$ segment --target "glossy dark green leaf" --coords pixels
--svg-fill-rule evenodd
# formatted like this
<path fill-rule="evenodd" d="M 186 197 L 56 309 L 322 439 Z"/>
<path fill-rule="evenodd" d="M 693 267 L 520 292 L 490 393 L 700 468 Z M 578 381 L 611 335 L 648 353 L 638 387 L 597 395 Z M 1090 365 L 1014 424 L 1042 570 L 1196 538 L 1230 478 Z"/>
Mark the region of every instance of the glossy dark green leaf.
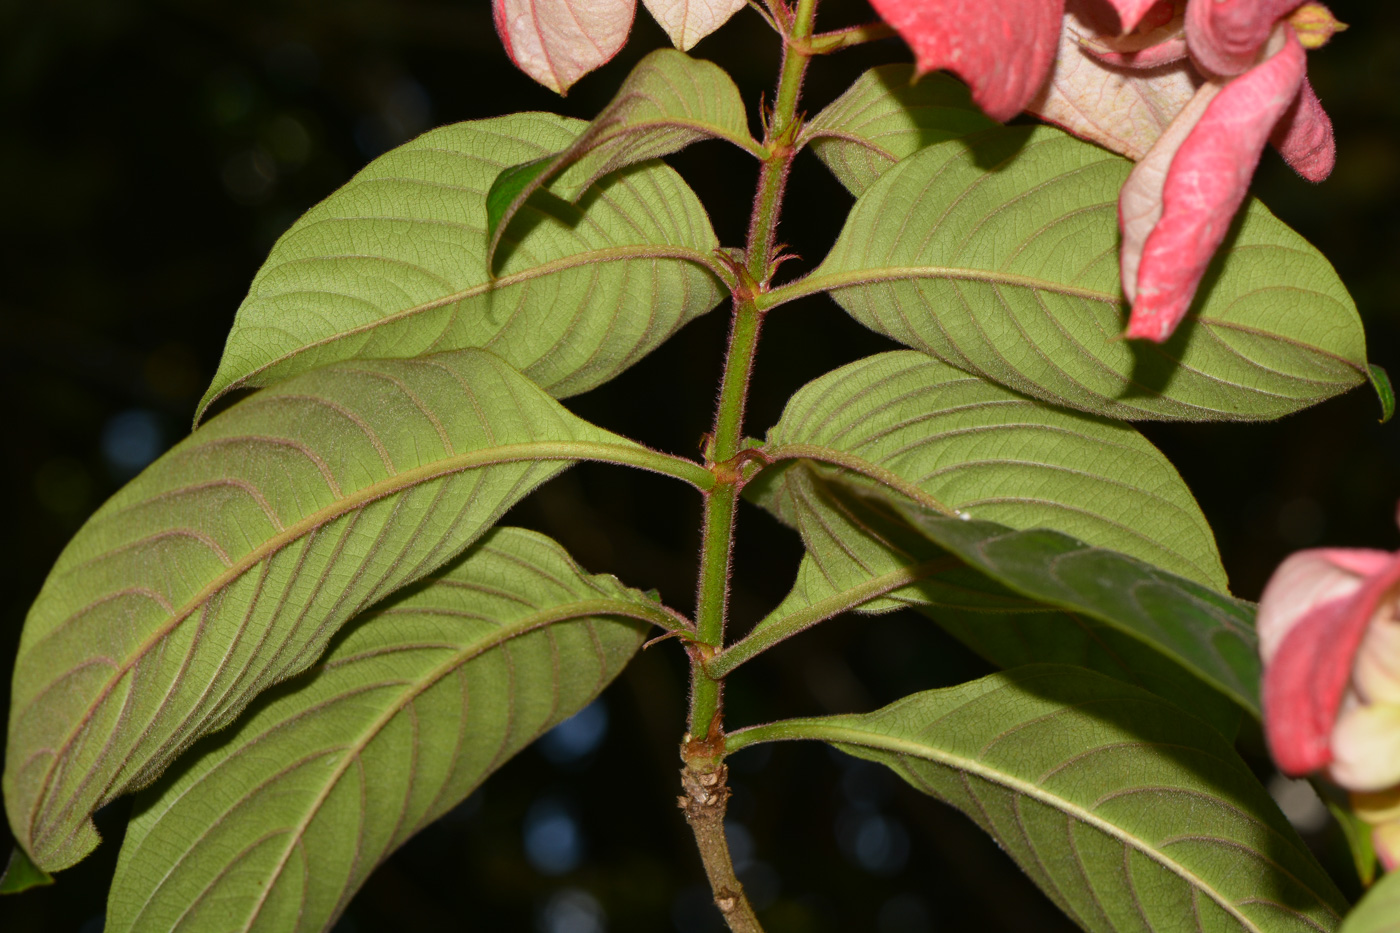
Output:
<path fill-rule="evenodd" d="M 1259 717 L 1259 666 L 1251 606 L 1116 552 L 1090 546 L 1045 528 L 1019 532 L 990 522 L 941 518 L 899 507 L 893 499 L 831 479 L 801 463 L 784 471 L 782 482 L 765 491 L 763 503 L 799 527 L 808 549 L 791 594 L 744 638 L 720 655 L 712 669 L 722 674 L 785 637 L 848 609 L 870 614 L 907 606 L 921 612 L 994 664 L 1006 669 L 1036 662 L 1073 664 L 1137 684 L 1202 717 L 1227 736 L 1235 734 L 1242 710 Z"/>
<path fill-rule="evenodd" d="M 490 774 L 542 733 L 587 704 L 623 667 L 641 644 L 647 621 L 675 624 L 653 600 L 607 575 L 586 575 L 556 543 L 533 532 L 499 527 L 453 565 L 350 624 L 315 668 L 261 697 L 233 728 L 194 747 L 189 767 L 178 767 L 137 800 L 109 897 L 106 931 L 317 930 L 329 929 L 369 872 L 410 836 L 457 805 Z"/>

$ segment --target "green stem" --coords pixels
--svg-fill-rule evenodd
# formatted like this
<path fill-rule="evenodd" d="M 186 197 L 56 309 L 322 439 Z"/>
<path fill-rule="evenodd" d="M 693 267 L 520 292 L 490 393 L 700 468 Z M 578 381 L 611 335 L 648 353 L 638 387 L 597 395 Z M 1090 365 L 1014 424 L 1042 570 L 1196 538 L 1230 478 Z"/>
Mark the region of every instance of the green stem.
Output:
<path fill-rule="evenodd" d="M 797 109 L 803 78 L 811 56 L 804 43 L 812 36 L 817 0 L 798 0 L 797 8 L 785 25 L 789 27 L 776 97 L 763 142 L 767 155 L 762 164 L 747 241 L 747 267 L 736 290 L 730 336 L 708 459 L 715 483 L 706 493 L 697 601 L 695 642 L 691 646 L 691 704 L 687 739 L 682 748 L 684 806 L 717 903 L 732 933 L 760 933 L 761 928 L 734 872 L 723 827 L 724 805 L 729 793 L 722 758 L 722 680 L 711 676 L 704 665 L 723 648 L 736 506 L 741 480 L 735 459 L 740 453 L 744 413 L 763 314 L 754 299 L 767 288 L 775 258 L 776 231 L 800 122 Z"/>
<path fill-rule="evenodd" d="M 742 749 L 753 745 L 777 741 L 785 741 L 807 739 L 828 740 L 832 734 L 831 726 L 821 718 L 803 718 L 784 720 L 747 727 L 726 735 L 722 754 L 727 757 Z"/>
<path fill-rule="evenodd" d="M 898 34 L 892 27 L 882 21 L 877 21 L 813 36 L 805 45 L 809 55 L 829 54 L 852 46 L 893 37 Z"/>
<path fill-rule="evenodd" d="M 640 446 L 632 447 L 627 445 L 580 442 L 559 444 L 561 458 L 577 458 L 630 466 L 673 477 L 688 483 L 703 491 L 714 487 L 714 474 L 692 461 Z"/>
<path fill-rule="evenodd" d="M 720 680 L 708 676 L 703 663 L 722 647 L 727 613 L 730 564 L 738 489 L 738 473 L 725 465 L 739 454 L 748 388 L 763 316 L 753 295 L 741 293 L 735 299 L 731 332 L 709 453 L 717 483 L 706 497 L 697 602 L 697 644 L 692 669 L 692 690 L 689 732 L 694 741 L 704 742 L 718 732 L 722 709 Z M 787 175 L 795 150 L 791 144 L 800 125 L 796 112 L 809 55 L 800 48 L 801 42 L 811 36 L 817 0 L 800 0 L 793 19 L 774 105 L 764 143 L 770 154 L 762 165 L 748 237 L 747 270 L 761 292 L 767 286 Z"/>
<path fill-rule="evenodd" d="M 765 312 L 780 305 L 821 292 L 833 292 L 847 287 L 924 279 L 973 282 L 1036 290 L 1110 304 L 1118 301 L 1118 297 L 1103 290 L 1066 285 L 1038 277 L 980 269 L 926 265 L 896 266 L 892 265 L 827 273 L 821 271 L 760 294 L 756 299 L 759 308 Z"/>

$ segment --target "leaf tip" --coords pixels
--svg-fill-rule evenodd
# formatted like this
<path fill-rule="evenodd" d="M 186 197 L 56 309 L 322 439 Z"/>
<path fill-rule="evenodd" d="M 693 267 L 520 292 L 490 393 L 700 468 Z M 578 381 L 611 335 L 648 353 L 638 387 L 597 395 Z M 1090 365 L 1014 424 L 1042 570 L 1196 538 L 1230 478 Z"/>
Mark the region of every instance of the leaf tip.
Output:
<path fill-rule="evenodd" d="M 1376 393 L 1382 409 L 1382 415 L 1379 420 L 1382 424 L 1388 422 L 1394 415 L 1396 401 L 1393 387 L 1385 369 L 1375 364 L 1367 363 L 1367 370 L 1368 378 Z"/>
<path fill-rule="evenodd" d="M 191 430 L 197 429 L 205 421 L 210 410 L 216 403 L 230 392 L 240 387 L 243 383 L 243 379 L 239 378 L 230 379 L 224 376 L 221 365 L 220 370 L 198 403 L 192 421 Z"/>
<path fill-rule="evenodd" d="M 21 893 L 32 888 L 52 885 L 54 881 L 53 877 L 33 863 L 25 851 L 17 845 L 12 852 L 4 872 L 0 877 L 0 895 Z"/>

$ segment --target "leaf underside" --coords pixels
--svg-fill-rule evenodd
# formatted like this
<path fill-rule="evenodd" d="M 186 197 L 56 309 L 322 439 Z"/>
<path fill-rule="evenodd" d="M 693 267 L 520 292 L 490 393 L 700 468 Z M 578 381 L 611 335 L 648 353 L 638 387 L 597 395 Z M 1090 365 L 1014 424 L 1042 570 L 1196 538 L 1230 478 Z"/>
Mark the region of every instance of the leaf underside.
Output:
<path fill-rule="evenodd" d="M 579 420 L 499 359 L 484 351 L 469 350 L 416 360 L 364 361 L 329 366 L 251 396 L 201 427 L 106 503 L 73 539 L 58 560 L 26 620 L 16 664 L 4 786 L 7 811 L 16 837 L 40 866 L 51 871 L 72 865 L 98 843 L 88 814 L 107 801 L 149 782 L 194 739 L 231 721 L 256 693 L 310 666 L 339 626 L 378 599 L 431 572 L 462 551 L 526 493 L 567 466 L 579 447 L 638 450 L 637 445 Z"/>
<path fill-rule="evenodd" d="M 917 77 L 912 64 L 893 64 L 872 68 L 860 76 L 850 88 L 813 118 L 804 129 L 802 138 L 853 195 L 860 195 L 899 160 L 927 146 L 999 126 L 973 103 L 967 85 L 941 72 Z"/>
<path fill-rule="evenodd" d="M 885 172 L 857 201 L 831 253 L 795 293 L 826 290 L 861 323 L 906 345 L 1030 395 L 1086 411 L 1123 419 L 1256 420 L 1278 418 L 1357 386 L 1367 373 L 1364 336 L 1356 307 L 1325 257 L 1255 201 L 1250 201 L 1207 275 L 1191 314 L 1165 345 L 1118 339 L 1125 319 L 1118 264 L 1117 195 L 1132 163 L 1052 127 L 1000 127 L 922 148 Z"/>
<path fill-rule="evenodd" d="M 726 71 L 711 63 L 674 50 L 660 49 L 649 54 L 636 65 L 607 107 L 561 152 L 547 159 L 504 169 L 492 183 L 488 195 L 488 225 L 494 253 L 497 232 L 503 223 L 508 225 L 529 196 L 547 184 L 552 193 L 574 203 L 603 176 L 645 160 L 657 159 L 706 138 L 724 138 L 749 148 L 757 148 L 749 133 L 741 95 Z"/>
<path fill-rule="evenodd" d="M 795 721 L 787 731 L 794 737 L 822 739 L 851 754 L 885 764 L 917 788 L 960 809 L 989 833 L 1066 915 L 1087 931 L 1294 931 L 1335 930 L 1346 902 L 1251 772 L 1222 736 L 1177 708 L 1127 684 L 1073 668 L 1039 664 L 951 688 L 915 694 L 871 714 Z"/>
<path fill-rule="evenodd" d="M 1227 582 L 1210 528 L 1183 481 L 1167 459 L 1130 426 L 1043 404 L 913 351 L 894 351 L 857 361 L 814 380 L 795 394 L 768 435 L 765 450 L 776 456 L 786 446 L 814 459 L 854 457 L 889 472 L 948 507 L 979 519 L 1016 528 L 1052 528 L 1092 545 L 1122 552 L 1217 590 L 1227 591 Z M 784 472 L 757 481 L 749 491 L 762 502 L 764 491 L 782 485 Z M 803 530 L 794 518 L 780 512 L 777 517 Z"/>
<path fill-rule="evenodd" d="M 878 579 L 911 568 L 932 567 L 930 574 L 859 605 L 858 612 L 881 612 L 907 606 L 927 616 L 992 663 L 1005 669 L 1038 662 L 1072 664 L 1134 683 L 1198 715 L 1229 737 L 1235 734 L 1242 710 L 1258 718 L 1259 667 L 1251 606 L 1121 554 L 1093 547 L 1048 529 L 1017 531 L 988 522 L 915 514 L 889 500 L 797 465 L 784 480 L 778 511 L 798 519 L 808 548 L 792 592 L 775 611 L 755 625 L 753 638 L 781 629 L 796 614 Z"/>
<path fill-rule="evenodd" d="M 199 408 L 200 416 L 215 399 L 236 388 L 263 386 L 332 362 L 368 358 L 404 358 L 471 347 L 490 349 L 558 398 L 584 391 L 617 375 L 721 299 L 720 284 L 707 267 L 718 244 L 702 206 L 678 174 L 662 164 L 649 163 L 603 179 L 574 205 L 544 192 L 531 199 L 505 233 L 494 278 L 487 272 L 486 194 L 502 169 L 555 154 L 574 141 L 587 124 L 549 114 L 529 113 L 440 127 L 382 156 L 302 217 L 277 241 L 238 311 L 217 373 Z"/>
<path fill-rule="evenodd" d="M 177 768 L 138 798 L 112 886 L 106 930 L 321 930 L 329 928 L 372 869 L 418 830 L 454 807 L 491 773 L 546 730 L 583 707 L 613 679 L 639 647 L 645 626 L 633 619 L 655 603 L 609 576 L 586 575 L 554 541 L 520 528 L 497 528 L 451 566 L 348 625 L 315 668 L 261 697 L 234 728 L 204 740 L 188 767 Z"/>

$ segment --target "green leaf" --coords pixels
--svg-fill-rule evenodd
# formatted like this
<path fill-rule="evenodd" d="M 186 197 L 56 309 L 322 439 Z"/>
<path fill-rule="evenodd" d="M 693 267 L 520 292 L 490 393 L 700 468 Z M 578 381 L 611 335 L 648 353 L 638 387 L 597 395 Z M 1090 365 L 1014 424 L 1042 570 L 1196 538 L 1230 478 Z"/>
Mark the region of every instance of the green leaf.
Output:
<path fill-rule="evenodd" d="M 1118 339 L 1124 323 L 1118 259 L 1117 195 L 1132 163 L 1053 128 L 1004 127 L 927 147 L 897 163 L 858 199 L 831 253 L 808 278 L 773 290 L 759 300 L 765 308 L 814 292 L 827 291 L 860 322 L 909 346 L 1020 391 L 1059 404 L 1123 419 L 1258 420 L 1281 417 L 1358 385 L 1367 375 L 1364 333 L 1354 304 L 1326 258 L 1256 202 L 1250 202 L 1208 273 L 1192 311 L 1172 339 L 1163 345 Z"/>
<path fill-rule="evenodd" d="M 1170 659 L 1259 719 L 1259 689 L 1260 669 L 1252 606 L 1121 553 L 1094 547 L 1051 529 L 1016 531 L 977 521 L 962 522 L 935 516 L 912 516 L 919 531 L 976 570 L 1037 604 L 1062 610 L 1083 623 L 1098 622 Z M 1148 664 L 1121 639 L 1103 639 L 1103 646 L 1118 655 L 1119 663 L 1140 670 L 1141 685 L 1188 707 L 1206 698 L 1183 696 L 1180 679 Z M 1053 650 L 1048 641 L 1045 648 L 1028 647 L 1018 663 L 1029 663 Z M 962 627 L 971 628 L 974 620 L 963 620 Z M 968 637 L 975 645 L 976 632 Z"/>
<path fill-rule="evenodd" d="M 989 522 L 921 515 L 800 466 L 786 472 L 778 512 L 795 520 L 809 546 L 794 588 L 782 604 L 706 667 L 720 676 L 782 639 L 848 608 L 871 614 L 907 606 L 931 618 L 979 654 L 1004 669 L 1039 662 L 1073 664 L 1137 684 L 1202 717 L 1227 736 L 1236 733 L 1242 709 L 1259 718 L 1259 665 L 1252 607 L 1121 554 L 1088 545 L 1047 529 L 1017 531 Z"/>
<path fill-rule="evenodd" d="M 1368 364 L 1367 369 L 1368 378 L 1377 394 L 1382 410 L 1381 423 L 1386 423 L 1393 417 L 1395 409 L 1395 394 L 1391 382 L 1385 369 L 1375 364 Z"/>
<path fill-rule="evenodd" d="M 1087 931 L 1334 931 L 1346 901 L 1229 743 L 1211 728 L 1160 699 L 1127 684 L 1074 668 L 1039 664 L 946 689 L 915 694 L 870 714 L 787 721 L 732 734 L 731 749 L 755 740 L 800 738 L 824 740 L 855 756 L 885 764 L 917 788 L 963 811 L 989 834 L 1072 920 Z"/>
<path fill-rule="evenodd" d="M 54 884 L 53 877 L 35 865 L 21 848 L 16 846 L 12 851 L 4 872 L 0 876 L 0 895 L 21 893 L 32 888 Z"/>
<path fill-rule="evenodd" d="M 513 215 L 529 194 L 538 189 L 539 185 L 535 184 L 549 169 L 557 157 L 547 156 L 502 169 L 488 191 L 486 197 L 487 233 L 494 238 L 508 210 Z"/>
<path fill-rule="evenodd" d="M 235 727 L 198 745 L 189 767 L 175 769 L 137 800 L 108 900 L 107 931 L 241 929 L 316 931 L 329 928 L 374 867 L 421 828 L 453 808 L 488 776 L 547 729 L 581 709 L 613 679 L 637 650 L 647 621 L 667 618 L 654 602 L 608 575 L 588 576 L 550 539 L 522 529 L 500 527 L 478 542 L 461 561 L 347 626 L 315 669 L 261 697 Z"/>
<path fill-rule="evenodd" d="M 859 77 L 849 89 L 812 119 L 804 129 L 799 142 L 807 143 L 852 194 L 860 195 L 899 160 L 927 146 L 999 126 L 972 103 L 968 86 L 947 75 L 935 72 L 918 78 L 911 63 L 874 67 Z"/>
<path fill-rule="evenodd" d="M 768 436 L 762 455 L 771 460 L 803 458 L 834 464 L 876 480 L 926 505 L 1015 528 L 1053 528 L 1098 547 L 1120 551 L 1223 592 L 1228 586 L 1211 531 L 1185 484 L 1167 459 L 1130 426 L 1045 405 L 915 352 L 897 351 L 866 358 L 824 375 L 796 392 Z M 750 489 L 761 500 L 785 481 L 782 473 Z M 779 510 L 778 516 L 792 525 L 796 520 Z M 797 526 L 809 540 L 814 531 Z"/>
<path fill-rule="evenodd" d="M 98 842 L 88 814 L 125 791 L 149 783 L 191 741 L 230 722 L 258 692 L 310 666 L 338 627 L 367 606 L 446 563 L 494 523 L 511 504 L 579 458 L 609 459 L 704 478 L 702 467 L 655 453 L 582 421 L 490 353 L 470 350 L 410 361 L 363 361 L 326 367 L 254 395 L 204 425 L 106 503 L 65 548 L 25 621 L 15 671 L 3 793 L 14 835 L 39 866 L 52 871 L 74 864 Z"/>
<path fill-rule="evenodd" d="M 1346 920 L 1341 929 L 1341 933 L 1400 933 L 1400 871 L 1391 871 L 1369 890 Z"/>
<path fill-rule="evenodd" d="M 490 253 L 494 256 L 502 231 L 530 195 L 549 182 L 550 192 L 574 202 L 603 175 L 644 160 L 658 158 L 707 138 L 725 139 L 763 159 L 767 152 L 751 137 L 741 96 L 729 75 L 717 65 L 668 48 L 651 52 L 636 65 L 610 103 L 567 148 L 552 157 L 504 169 L 492 184 L 488 196 L 488 230 L 491 235 Z"/>
<path fill-rule="evenodd" d="M 1320 778 L 1314 778 L 1311 782 L 1314 789 L 1326 805 L 1342 833 L 1358 879 L 1363 887 L 1368 887 L 1373 883 L 1379 861 L 1372 840 L 1372 827 L 1353 810 L 1347 792 Z"/>
<path fill-rule="evenodd" d="M 549 114 L 529 113 L 437 128 L 375 160 L 349 182 L 299 219 L 276 243 L 239 309 L 218 371 L 198 410 L 201 416 L 213 401 L 235 388 L 263 386 L 332 362 L 368 358 L 404 358 L 469 347 L 488 348 L 558 397 L 585 391 L 618 374 L 721 299 L 712 253 L 718 244 L 700 202 L 677 174 L 662 164 L 646 164 L 606 178 L 575 205 L 540 193 L 508 229 L 496 279 L 486 269 L 486 193 L 502 169 L 555 153 L 572 143 L 586 124 Z"/>

